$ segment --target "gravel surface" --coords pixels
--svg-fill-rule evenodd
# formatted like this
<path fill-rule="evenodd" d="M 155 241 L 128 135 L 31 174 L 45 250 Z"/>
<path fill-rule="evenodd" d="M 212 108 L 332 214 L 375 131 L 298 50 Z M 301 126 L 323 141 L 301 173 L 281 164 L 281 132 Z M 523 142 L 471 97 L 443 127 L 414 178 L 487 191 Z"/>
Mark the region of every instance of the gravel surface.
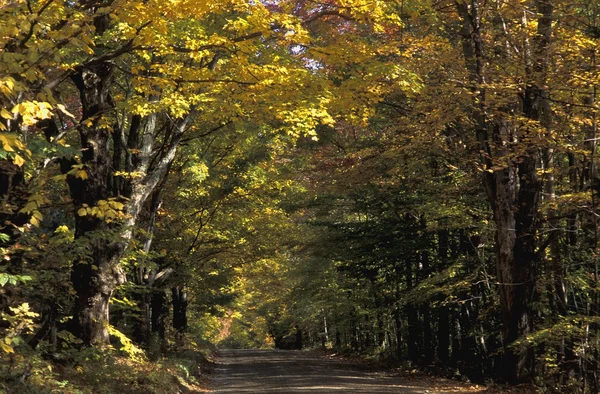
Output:
<path fill-rule="evenodd" d="M 444 379 L 414 378 L 402 376 L 393 376 L 383 373 L 362 370 L 357 366 L 345 361 L 308 352 L 275 350 L 224 350 L 219 352 L 219 358 L 213 374 L 211 388 L 213 393 L 313 393 L 317 394 L 330 393 L 359 393 L 368 394 L 401 393 L 409 394 L 424 393 L 482 393 L 481 388 L 459 384 Z"/>

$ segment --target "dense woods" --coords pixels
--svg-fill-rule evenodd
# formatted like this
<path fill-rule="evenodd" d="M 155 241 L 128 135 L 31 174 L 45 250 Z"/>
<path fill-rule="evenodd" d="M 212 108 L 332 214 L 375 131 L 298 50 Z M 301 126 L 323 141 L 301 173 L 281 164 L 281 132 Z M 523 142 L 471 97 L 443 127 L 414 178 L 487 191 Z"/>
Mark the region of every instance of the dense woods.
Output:
<path fill-rule="evenodd" d="M 0 0 L 0 389 L 70 390 L 69 379 L 52 368 L 90 369 L 89 360 L 160 360 L 182 349 L 214 345 L 226 347 L 331 348 L 477 382 L 536 385 L 547 392 L 599 393 L 600 389 L 600 265 L 598 238 L 600 176 L 597 168 L 600 3 L 595 0 L 370 0 L 279 1 L 111 0 Z"/>

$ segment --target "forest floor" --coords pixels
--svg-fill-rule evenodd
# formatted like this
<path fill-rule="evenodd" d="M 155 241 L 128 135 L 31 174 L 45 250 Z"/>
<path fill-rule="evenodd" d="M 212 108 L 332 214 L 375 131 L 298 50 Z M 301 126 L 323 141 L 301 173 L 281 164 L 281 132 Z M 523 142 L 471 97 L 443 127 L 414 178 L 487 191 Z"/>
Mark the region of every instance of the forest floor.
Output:
<path fill-rule="evenodd" d="M 441 378 L 406 374 L 395 371 L 377 371 L 352 361 L 315 352 L 271 350 L 223 350 L 219 353 L 210 384 L 213 393 L 349 393 L 372 394 L 397 393 L 409 394 L 426 393 L 466 393 L 489 394 L 501 393 L 526 394 L 534 392 L 523 388 L 506 389 L 502 388 L 488 388 Z"/>

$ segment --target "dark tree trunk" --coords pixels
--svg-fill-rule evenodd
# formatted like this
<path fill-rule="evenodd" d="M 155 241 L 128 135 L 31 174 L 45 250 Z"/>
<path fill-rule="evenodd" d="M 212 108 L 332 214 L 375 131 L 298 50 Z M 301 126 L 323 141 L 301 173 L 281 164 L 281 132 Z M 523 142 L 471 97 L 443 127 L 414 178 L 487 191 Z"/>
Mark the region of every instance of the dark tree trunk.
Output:
<path fill-rule="evenodd" d="M 381 310 L 379 308 L 377 311 L 377 345 L 382 348 L 385 342 L 386 334 L 385 336 L 384 322 Z"/>
<path fill-rule="evenodd" d="M 496 259 L 497 275 L 503 319 L 503 331 L 505 362 L 505 377 L 510 382 L 530 381 L 533 376 L 533 348 L 526 346 L 516 348 L 510 345 L 533 331 L 532 303 L 534 299 L 536 279 L 536 237 L 538 205 L 541 187 L 537 177 L 538 148 L 527 141 L 529 130 L 517 131 L 512 123 L 510 112 L 500 108 L 506 114 L 496 116 L 493 125 L 489 120 L 486 97 L 485 58 L 481 17 L 480 3 L 474 0 L 470 2 L 457 2 L 456 6 L 462 22 L 463 51 L 474 95 L 473 116 L 481 153 L 481 163 L 484 168 L 484 183 L 496 225 Z M 525 56 L 526 73 L 529 79 L 523 97 L 523 115 L 536 122 L 550 116 L 544 105 L 545 93 L 539 88 L 545 84 L 543 80 L 547 66 L 547 50 L 551 36 L 552 4 L 545 0 L 537 2 L 538 12 L 538 33 L 535 38 L 536 45 L 533 60 Z M 505 160 L 515 154 L 510 145 L 517 142 L 524 147 L 516 159 Z M 503 162 L 502 167 L 495 164 L 492 159 Z"/>
<path fill-rule="evenodd" d="M 437 353 L 437 357 L 441 365 L 447 365 L 450 357 L 450 331 L 449 308 L 446 306 L 441 306 L 438 311 L 438 329 L 437 334 L 438 342 Z"/>
<path fill-rule="evenodd" d="M 450 329 L 449 310 L 448 306 L 444 305 L 438 309 L 438 325 L 437 338 L 438 342 L 437 351 L 437 357 L 441 365 L 447 365 L 450 357 L 449 348 L 450 350 Z M 440 271 L 448 268 L 449 235 L 448 230 L 440 230 L 438 233 L 438 258 L 440 262 Z"/>
<path fill-rule="evenodd" d="M 394 320 L 394 329 L 395 349 L 395 353 L 396 359 L 400 360 L 403 355 L 403 347 L 402 345 L 403 341 L 401 328 L 402 324 L 400 309 L 399 307 L 396 307 L 393 312 Z"/>
<path fill-rule="evenodd" d="M 364 337 L 363 348 L 366 349 L 370 348 L 372 345 L 372 325 L 369 314 L 365 314 L 364 325 Z M 369 306 L 365 306 L 365 310 L 368 310 Z"/>
<path fill-rule="evenodd" d="M 458 368 L 460 359 L 462 358 L 462 333 L 463 331 L 460 322 L 459 315 L 459 311 L 453 308 L 451 311 L 451 349 L 450 366 L 453 368 Z"/>
<path fill-rule="evenodd" d="M 510 346 L 516 341 L 533 332 L 533 316 L 531 308 L 535 293 L 535 271 L 536 261 L 535 244 L 535 218 L 537 211 L 539 188 L 537 181 L 535 164 L 533 158 L 523 158 L 523 164 L 519 165 L 519 170 L 506 169 L 496 173 L 496 191 L 494 209 L 494 215 L 497 226 L 496 239 L 496 261 L 498 282 L 503 319 L 504 352 L 505 356 L 504 366 L 506 379 L 512 383 L 529 380 L 532 376 L 534 357 L 532 346 L 521 349 Z M 516 185 L 520 177 L 520 188 Z"/>
<path fill-rule="evenodd" d="M 188 322 L 187 317 L 187 309 L 188 303 L 187 298 L 187 294 L 183 287 L 173 287 L 172 290 L 173 317 L 173 328 L 179 333 L 184 333 L 187 329 Z"/>
<path fill-rule="evenodd" d="M 157 290 L 153 292 L 151 302 L 151 331 L 157 334 L 160 339 L 163 340 L 165 339 L 166 327 L 166 323 L 169 311 L 168 306 L 168 302 L 167 293 L 163 290 Z"/>
<path fill-rule="evenodd" d="M 408 359 L 412 362 L 416 363 L 419 359 L 419 338 L 421 337 L 421 333 L 419 329 L 419 325 L 418 312 L 416 307 L 410 303 L 406 306 L 407 326 L 407 341 Z M 408 290 L 413 289 L 413 263 L 411 259 L 407 259 L 405 263 L 406 275 L 406 286 Z"/>
<path fill-rule="evenodd" d="M 87 345 L 100 345 L 108 343 L 109 301 L 116 286 L 124 282 L 124 276 L 118 263 L 124 249 L 123 243 L 111 241 L 110 228 L 104 219 L 90 213 L 84 214 L 77 212 L 75 223 L 75 238 L 87 243 L 88 257 L 73 263 L 71 277 L 76 296 L 71 330 Z M 112 173 L 109 142 L 111 132 L 98 124 L 103 113 L 110 108 L 107 97 L 113 73 L 112 66 L 108 64 L 101 64 L 93 68 L 83 70 L 71 77 L 79 91 L 82 108 L 82 125 L 79 129 L 82 149 L 81 165 L 86 174 L 86 178 L 69 174 L 67 180 L 76 211 L 90 207 L 96 207 L 101 200 L 107 200 L 112 196 L 108 183 Z M 71 169 L 70 163 L 62 162 L 63 172 L 68 173 Z"/>
<path fill-rule="evenodd" d="M 425 305 L 420 308 L 420 313 L 422 317 L 422 322 L 421 326 L 422 332 L 422 348 L 423 360 L 421 360 L 424 365 L 430 365 L 434 362 L 435 348 L 434 337 L 432 329 L 431 312 L 429 305 Z M 420 281 L 426 279 L 430 274 L 430 269 L 429 252 L 424 250 L 421 254 L 421 260 Z"/>
<path fill-rule="evenodd" d="M 151 307 L 152 309 L 151 300 L 151 296 L 148 292 L 148 288 L 136 287 L 132 297 L 135 301 L 140 312 L 134 316 L 133 326 L 134 330 L 133 336 L 136 343 L 141 344 L 147 344 L 151 330 Z"/>
<path fill-rule="evenodd" d="M 303 347 L 303 338 L 302 331 L 298 325 L 296 325 L 295 328 L 296 332 L 295 333 L 294 348 L 298 350 L 301 350 Z"/>
<path fill-rule="evenodd" d="M 118 261 L 116 256 L 120 257 L 122 251 L 119 245 L 110 245 L 107 241 L 98 240 L 91 243 L 90 248 L 92 252 L 91 262 L 78 261 L 74 263 L 71 274 L 71 278 L 76 295 L 72 324 L 72 331 L 87 345 L 100 345 L 108 343 L 109 305 L 110 298 L 117 285 L 123 283 L 124 278 L 118 267 Z"/>

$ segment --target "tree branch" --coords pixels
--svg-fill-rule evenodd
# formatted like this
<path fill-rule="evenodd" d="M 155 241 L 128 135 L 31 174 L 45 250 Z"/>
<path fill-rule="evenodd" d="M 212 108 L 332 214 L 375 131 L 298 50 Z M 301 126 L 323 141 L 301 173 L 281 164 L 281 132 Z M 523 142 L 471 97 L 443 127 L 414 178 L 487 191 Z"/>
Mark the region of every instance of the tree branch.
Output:
<path fill-rule="evenodd" d="M 326 16 L 335 16 L 343 19 L 348 21 L 352 21 L 354 20 L 351 16 L 345 15 L 336 10 L 326 10 L 319 12 L 302 21 L 302 23 L 308 24 L 314 22 L 319 19 Z"/>

